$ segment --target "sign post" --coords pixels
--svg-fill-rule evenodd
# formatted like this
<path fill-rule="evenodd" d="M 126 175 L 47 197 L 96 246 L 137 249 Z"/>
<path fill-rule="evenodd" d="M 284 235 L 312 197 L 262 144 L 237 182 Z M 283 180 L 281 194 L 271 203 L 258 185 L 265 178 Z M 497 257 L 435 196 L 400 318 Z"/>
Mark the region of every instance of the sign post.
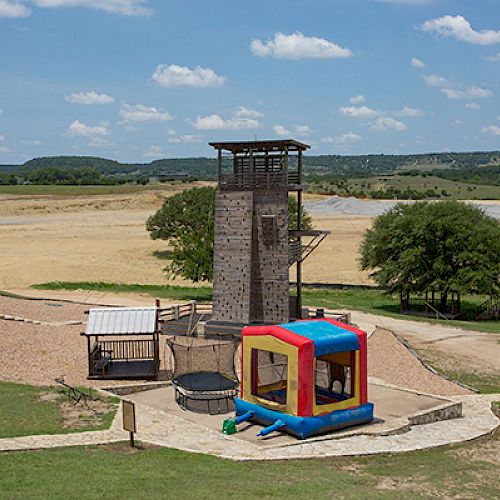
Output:
<path fill-rule="evenodd" d="M 122 400 L 123 429 L 130 433 L 130 443 L 131 447 L 135 447 L 134 439 L 134 435 L 137 431 L 136 422 L 135 407 L 135 403 L 131 401 L 126 400 Z"/>

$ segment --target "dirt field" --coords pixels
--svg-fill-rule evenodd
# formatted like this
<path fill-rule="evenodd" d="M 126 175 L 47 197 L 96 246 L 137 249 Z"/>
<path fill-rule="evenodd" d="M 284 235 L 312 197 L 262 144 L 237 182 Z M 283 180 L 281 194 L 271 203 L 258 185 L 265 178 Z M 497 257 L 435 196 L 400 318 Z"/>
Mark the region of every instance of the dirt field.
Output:
<path fill-rule="evenodd" d="M 153 251 L 165 249 L 165 242 L 151 240 L 145 228 L 145 221 L 161 204 L 166 192 L 151 191 L 125 195 L 85 196 L 63 198 L 50 196 L 38 197 L 19 197 L 11 196 L 0 198 L 0 246 L 2 257 L 0 261 L 0 290 L 22 289 L 32 284 L 51 281 L 97 281 L 152 284 L 182 283 L 182 280 L 168 280 L 162 270 L 166 263 L 153 256 Z M 331 282 L 364 283 L 370 282 L 366 274 L 359 271 L 357 261 L 357 248 L 365 230 L 371 226 L 372 218 L 366 216 L 344 215 L 329 216 L 320 215 L 314 218 L 315 227 L 333 232 L 304 264 L 304 280 L 308 282 Z M 182 187 L 176 186 L 170 195 Z"/>

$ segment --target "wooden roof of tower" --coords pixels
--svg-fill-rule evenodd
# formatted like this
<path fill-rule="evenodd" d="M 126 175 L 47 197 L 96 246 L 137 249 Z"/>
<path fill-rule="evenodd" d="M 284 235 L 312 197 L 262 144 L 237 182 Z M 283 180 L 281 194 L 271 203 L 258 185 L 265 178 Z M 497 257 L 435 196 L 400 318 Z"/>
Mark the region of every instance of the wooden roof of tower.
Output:
<path fill-rule="evenodd" d="M 250 150 L 250 149 L 255 152 L 262 151 L 270 151 L 274 150 L 281 151 L 285 150 L 292 151 L 304 151 L 310 148 L 310 146 L 295 140 L 288 139 L 286 140 L 274 140 L 252 141 L 217 142 L 212 142 L 208 144 L 219 150 L 226 150 L 232 152 L 233 154 Z"/>

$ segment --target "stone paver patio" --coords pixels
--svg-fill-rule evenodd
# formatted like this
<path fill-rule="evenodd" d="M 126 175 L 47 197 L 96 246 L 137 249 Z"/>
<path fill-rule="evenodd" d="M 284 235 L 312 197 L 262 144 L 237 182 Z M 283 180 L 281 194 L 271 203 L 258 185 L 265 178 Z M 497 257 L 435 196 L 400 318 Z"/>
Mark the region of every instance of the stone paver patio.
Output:
<path fill-rule="evenodd" d="M 417 450 L 461 442 L 474 439 L 494 431 L 500 420 L 491 412 L 491 402 L 499 398 L 494 395 L 453 396 L 450 400 L 463 402 L 463 418 L 445 420 L 423 425 L 411 426 L 405 433 L 392 435 L 373 435 L 368 433 L 345 435 L 333 434 L 319 438 L 274 445 L 271 440 L 264 446 L 240 438 L 238 434 L 226 436 L 219 431 L 136 401 L 136 407 L 138 431 L 137 438 L 144 442 L 190 452 L 209 454 L 234 460 L 269 460 L 362 455 L 384 453 L 395 453 Z M 121 429 L 121 412 L 118 411 L 110 430 L 59 435 L 27 436 L 0 440 L 0 451 L 14 451 L 82 445 L 94 445 L 122 441 L 128 439 L 128 434 Z"/>

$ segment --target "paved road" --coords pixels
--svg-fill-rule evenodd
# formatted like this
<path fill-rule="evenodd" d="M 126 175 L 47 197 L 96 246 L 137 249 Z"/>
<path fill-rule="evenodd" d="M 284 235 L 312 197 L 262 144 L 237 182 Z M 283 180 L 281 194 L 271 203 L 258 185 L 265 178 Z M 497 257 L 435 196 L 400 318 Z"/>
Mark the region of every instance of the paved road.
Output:
<path fill-rule="evenodd" d="M 498 333 L 485 333 L 417 321 L 398 319 L 350 310 L 352 321 L 368 332 L 372 332 L 376 326 L 391 330 L 410 342 L 413 347 L 428 347 L 432 346 L 440 350 L 463 357 L 476 360 L 482 368 L 495 373 L 500 373 L 500 324 Z"/>

